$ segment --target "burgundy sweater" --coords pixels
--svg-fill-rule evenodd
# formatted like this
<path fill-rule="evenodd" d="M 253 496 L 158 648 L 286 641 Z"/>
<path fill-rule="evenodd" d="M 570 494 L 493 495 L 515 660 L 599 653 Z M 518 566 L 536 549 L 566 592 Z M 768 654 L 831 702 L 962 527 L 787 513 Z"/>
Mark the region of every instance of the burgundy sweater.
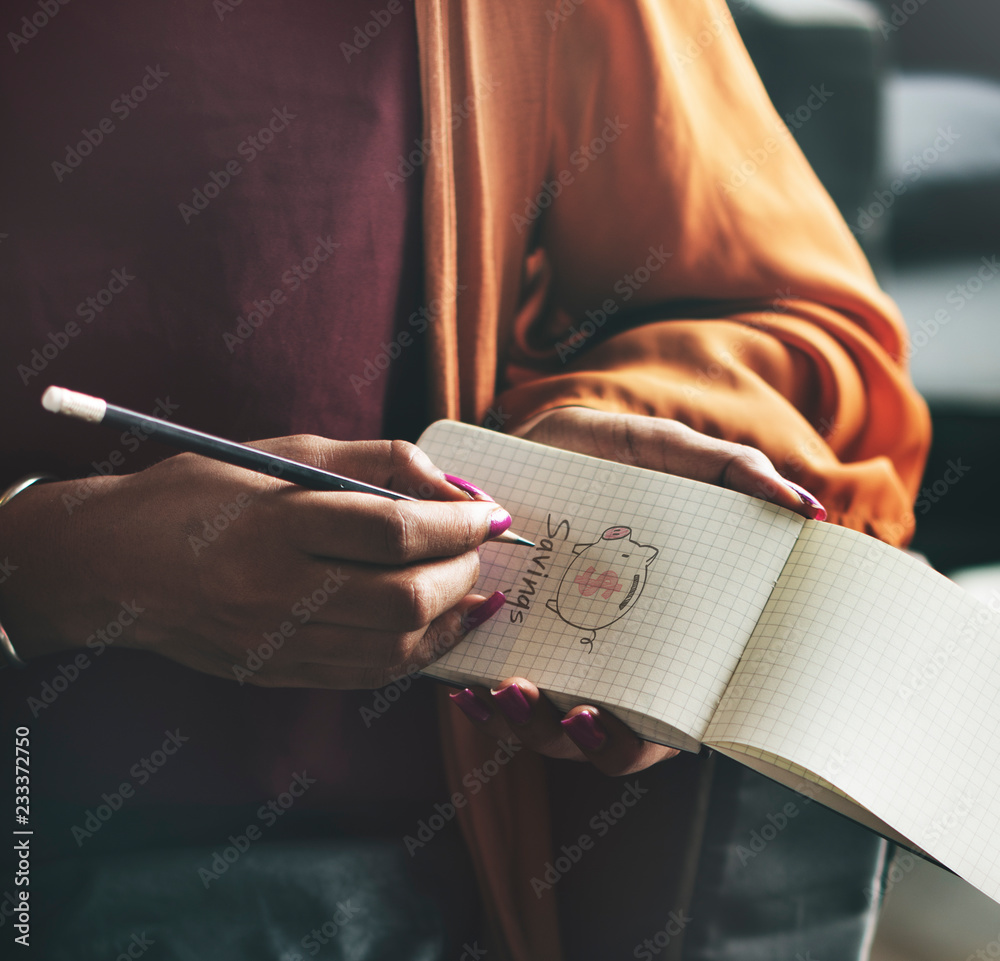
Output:
<path fill-rule="evenodd" d="M 399 179 L 400 156 L 412 150 L 421 128 L 416 32 L 412 2 L 393 1 L 374 18 L 367 2 L 137 3 L 97 0 L 64 7 L 0 63 L 0 111 L 6 142 L 0 227 L 0 346 L 3 419 L 0 482 L 43 468 L 65 478 L 142 469 L 171 452 L 134 437 L 89 428 L 42 413 L 38 398 L 48 384 L 58 384 L 241 441 L 306 431 L 342 439 L 417 435 L 423 420 L 420 323 L 409 320 L 421 304 L 420 175 Z M 176 730 L 188 740 L 161 770 L 138 787 L 130 804 L 258 803 L 285 791 L 296 771 L 317 779 L 299 806 L 346 811 L 419 803 L 445 796 L 430 694 L 422 681 L 385 709 L 374 693 L 263 689 L 202 675 L 159 657 L 110 646 L 69 682 L 60 669 L 74 654 L 36 659 L 25 672 L 0 671 L 2 710 L 32 725 L 35 796 L 88 804 L 130 779 L 129 771 Z M 404 329 L 409 337 L 404 351 L 393 346 Z"/>

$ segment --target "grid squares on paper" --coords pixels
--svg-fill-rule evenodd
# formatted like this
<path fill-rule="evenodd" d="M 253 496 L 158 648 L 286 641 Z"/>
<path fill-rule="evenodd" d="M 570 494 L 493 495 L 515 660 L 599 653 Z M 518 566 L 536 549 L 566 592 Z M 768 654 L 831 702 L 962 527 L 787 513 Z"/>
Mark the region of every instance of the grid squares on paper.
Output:
<path fill-rule="evenodd" d="M 697 482 L 615 464 L 452 423 L 438 423 L 419 442 L 435 462 L 490 491 L 514 517 L 513 529 L 536 543 L 533 549 L 501 544 L 487 545 L 481 551 L 482 573 L 477 590 L 486 595 L 499 588 L 507 594 L 506 608 L 429 669 L 490 682 L 515 674 L 527 675 L 542 688 L 654 717 L 639 733 L 650 734 L 661 721 L 700 739 L 803 524 L 800 518 L 757 500 Z M 622 586 L 639 576 L 640 590 L 619 618 L 591 632 L 618 596 L 606 600 L 597 589 L 589 600 L 578 597 L 596 581 L 609 554 L 602 533 L 614 526 L 630 527 L 628 558 Z M 647 567 L 638 563 L 644 546 L 659 551 Z M 589 557 L 602 558 L 584 577 L 594 581 L 578 581 Z"/>
<path fill-rule="evenodd" d="M 994 709 L 1000 681 L 1000 618 L 955 585 L 902 552 L 854 532 L 810 525 L 803 533 L 708 733 L 708 741 L 742 744 L 782 757 L 831 781 L 882 820 L 995 898 L 1000 892 L 1000 724 Z"/>

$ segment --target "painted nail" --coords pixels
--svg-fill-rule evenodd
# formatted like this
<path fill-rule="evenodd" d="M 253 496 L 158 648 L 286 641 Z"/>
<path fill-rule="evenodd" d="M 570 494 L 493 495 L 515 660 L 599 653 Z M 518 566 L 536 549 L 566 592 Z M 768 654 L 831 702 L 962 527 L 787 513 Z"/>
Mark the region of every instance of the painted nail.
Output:
<path fill-rule="evenodd" d="M 823 505 L 810 493 L 797 484 L 789 480 L 782 478 L 783 482 L 799 497 L 803 504 L 813 509 L 814 513 L 814 519 L 820 521 L 825 521 L 827 517 L 827 512 Z"/>
<path fill-rule="evenodd" d="M 605 744 L 608 734 L 592 712 L 588 711 L 583 711 L 560 722 L 561 726 L 573 741 L 582 749 L 586 751 L 597 751 Z"/>
<path fill-rule="evenodd" d="M 506 598 L 503 592 L 497 591 L 484 602 L 466 613 L 463 619 L 463 626 L 466 631 L 471 631 L 480 626 L 496 614 L 504 605 Z"/>
<path fill-rule="evenodd" d="M 459 692 L 449 695 L 450 699 L 469 717 L 473 720 L 481 722 L 487 721 L 491 716 L 490 710 L 477 699 L 472 690 L 467 688 Z"/>
<path fill-rule="evenodd" d="M 510 527 L 512 523 L 512 518 L 510 514 L 502 508 L 498 508 L 490 514 L 490 526 L 489 539 L 492 539 L 500 535 Z"/>
<path fill-rule="evenodd" d="M 484 491 L 475 485 L 459 477 L 453 475 L 445 474 L 446 480 L 454 486 L 471 496 L 474 500 L 492 502 L 496 501 Z"/>
<path fill-rule="evenodd" d="M 530 718 L 531 709 L 530 705 L 521 689 L 515 682 L 506 687 L 498 690 L 491 690 L 492 695 L 504 715 L 515 724 L 522 725 L 527 723 Z"/>

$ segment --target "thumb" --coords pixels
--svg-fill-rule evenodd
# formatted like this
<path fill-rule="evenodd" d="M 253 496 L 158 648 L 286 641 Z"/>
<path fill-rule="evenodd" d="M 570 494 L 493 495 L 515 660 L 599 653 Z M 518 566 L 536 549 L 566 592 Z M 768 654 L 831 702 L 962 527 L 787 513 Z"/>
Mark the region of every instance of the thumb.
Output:
<path fill-rule="evenodd" d="M 477 594 L 468 595 L 454 608 L 442 614 L 429 625 L 418 643 L 411 651 L 409 661 L 420 669 L 432 663 L 459 644 L 467 635 L 499 613 L 507 600 L 503 592 L 497 591 L 488 597 Z"/>

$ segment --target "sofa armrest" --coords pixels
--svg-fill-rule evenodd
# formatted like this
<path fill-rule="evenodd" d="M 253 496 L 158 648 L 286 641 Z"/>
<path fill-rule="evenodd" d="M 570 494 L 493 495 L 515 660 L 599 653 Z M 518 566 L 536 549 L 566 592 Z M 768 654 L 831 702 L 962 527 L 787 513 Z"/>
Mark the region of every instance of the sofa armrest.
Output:
<path fill-rule="evenodd" d="M 878 182 L 882 93 L 885 70 L 885 44 L 878 29 L 878 8 L 864 0 L 730 0 L 730 10 L 773 103 L 847 220 L 869 199 Z M 821 108 L 813 110 L 806 104 L 815 89 L 825 92 Z"/>

